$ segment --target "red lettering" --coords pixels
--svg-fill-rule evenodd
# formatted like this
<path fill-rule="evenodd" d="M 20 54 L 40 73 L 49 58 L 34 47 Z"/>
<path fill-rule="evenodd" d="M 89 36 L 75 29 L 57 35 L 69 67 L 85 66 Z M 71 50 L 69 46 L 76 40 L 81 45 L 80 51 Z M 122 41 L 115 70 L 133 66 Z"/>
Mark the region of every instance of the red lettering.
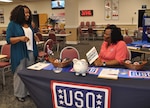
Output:
<path fill-rule="evenodd" d="M 81 10 L 80 13 L 81 16 L 92 16 L 92 10 Z"/>

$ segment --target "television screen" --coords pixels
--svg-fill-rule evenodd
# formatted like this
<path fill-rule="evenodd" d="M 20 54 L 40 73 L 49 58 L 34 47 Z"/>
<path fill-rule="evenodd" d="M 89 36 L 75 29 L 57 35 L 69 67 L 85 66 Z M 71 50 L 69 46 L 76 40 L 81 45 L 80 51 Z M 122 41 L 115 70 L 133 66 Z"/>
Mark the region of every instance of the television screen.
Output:
<path fill-rule="evenodd" d="M 53 9 L 64 9 L 65 7 L 65 0 L 52 0 L 51 3 L 52 10 Z"/>

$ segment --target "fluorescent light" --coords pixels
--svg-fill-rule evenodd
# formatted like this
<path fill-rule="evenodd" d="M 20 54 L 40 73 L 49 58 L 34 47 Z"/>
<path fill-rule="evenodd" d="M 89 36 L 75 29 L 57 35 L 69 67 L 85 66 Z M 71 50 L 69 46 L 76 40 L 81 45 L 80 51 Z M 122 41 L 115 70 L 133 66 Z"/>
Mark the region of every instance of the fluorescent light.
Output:
<path fill-rule="evenodd" d="M 13 2 L 13 0 L 0 0 L 0 2 Z"/>

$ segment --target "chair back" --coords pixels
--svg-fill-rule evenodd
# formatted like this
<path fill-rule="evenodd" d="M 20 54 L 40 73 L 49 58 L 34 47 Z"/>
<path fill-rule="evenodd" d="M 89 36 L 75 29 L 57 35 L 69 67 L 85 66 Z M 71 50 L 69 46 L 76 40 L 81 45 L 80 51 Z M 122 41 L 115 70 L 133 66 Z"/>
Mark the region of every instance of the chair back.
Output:
<path fill-rule="evenodd" d="M 59 33 L 60 34 L 66 34 L 66 32 L 63 28 Z"/>
<path fill-rule="evenodd" d="M 47 53 L 48 53 L 48 50 L 52 50 L 53 48 L 53 44 L 54 44 L 52 39 L 49 39 L 45 42 L 44 47 L 44 52 Z"/>
<path fill-rule="evenodd" d="M 1 54 L 6 55 L 7 55 L 7 59 L 10 59 L 11 53 L 11 45 L 10 44 L 6 44 L 2 46 L 1 49 Z"/>
<path fill-rule="evenodd" d="M 128 59 L 131 60 L 132 59 L 132 55 L 130 50 L 128 49 L 127 48 L 129 57 Z"/>
<path fill-rule="evenodd" d="M 91 26 L 96 26 L 96 25 L 95 21 L 92 21 L 91 24 Z"/>
<path fill-rule="evenodd" d="M 130 36 L 124 36 L 123 39 L 127 45 L 128 44 L 129 44 L 133 42 L 134 41 L 132 37 Z"/>
<path fill-rule="evenodd" d="M 90 27 L 90 22 L 88 20 L 86 23 L 87 28 L 88 27 Z"/>
<path fill-rule="evenodd" d="M 43 41 L 43 37 L 41 33 L 36 33 L 36 36 L 40 39 L 38 40 Z"/>
<path fill-rule="evenodd" d="M 56 36 L 54 33 L 49 33 L 49 39 L 51 39 L 55 42 L 54 43 L 57 41 Z"/>
<path fill-rule="evenodd" d="M 78 51 L 75 47 L 71 46 L 67 46 L 63 48 L 60 53 L 60 59 L 68 58 L 72 60 L 75 58 L 80 59 L 80 56 Z"/>
<path fill-rule="evenodd" d="M 93 30 L 90 26 L 88 29 L 88 33 L 93 33 Z"/>
<path fill-rule="evenodd" d="M 80 27 L 84 27 L 85 25 L 83 21 L 80 22 Z"/>

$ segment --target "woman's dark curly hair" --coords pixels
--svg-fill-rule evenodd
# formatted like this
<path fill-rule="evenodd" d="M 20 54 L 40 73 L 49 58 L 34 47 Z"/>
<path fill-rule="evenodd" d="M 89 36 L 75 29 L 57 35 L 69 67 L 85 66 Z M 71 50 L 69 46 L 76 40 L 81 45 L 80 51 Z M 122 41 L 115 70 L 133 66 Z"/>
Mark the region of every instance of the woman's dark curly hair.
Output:
<path fill-rule="evenodd" d="M 11 12 L 10 21 L 13 21 L 21 25 L 24 24 L 31 24 L 32 18 L 32 14 L 30 9 L 25 5 L 19 5 L 15 7 Z M 29 9 L 29 13 L 30 15 L 28 21 L 25 20 L 25 17 L 24 8 L 28 8 Z"/>
<path fill-rule="evenodd" d="M 115 25 L 109 25 L 109 26 L 104 29 L 106 30 L 107 29 L 111 29 L 111 42 L 112 44 L 116 44 L 118 41 L 123 40 L 123 37 L 121 33 L 121 29 L 119 28 Z"/>

